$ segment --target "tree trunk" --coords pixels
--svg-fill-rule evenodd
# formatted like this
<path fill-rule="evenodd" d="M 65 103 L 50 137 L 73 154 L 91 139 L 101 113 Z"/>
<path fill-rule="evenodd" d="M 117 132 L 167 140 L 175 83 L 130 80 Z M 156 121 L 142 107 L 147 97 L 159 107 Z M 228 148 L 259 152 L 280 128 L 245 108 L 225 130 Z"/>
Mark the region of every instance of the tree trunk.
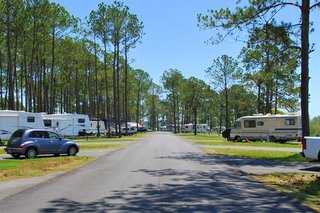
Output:
<path fill-rule="evenodd" d="M 125 77 L 124 81 L 125 86 L 124 99 L 124 116 L 126 130 L 128 128 L 128 124 L 127 126 L 128 120 L 128 50 L 126 38 L 125 36 L 125 60 L 124 64 L 125 70 L 124 68 L 125 73 Z M 138 129 L 138 126 L 137 127 Z"/>
<path fill-rule="evenodd" d="M 301 41 L 302 45 L 301 52 L 301 102 L 302 122 L 302 137 L 308 136 L 310 135 L 309 116 L 309 24 L 310 4 L 310 0 L 302 0 L 302 5 L 301 9 L 302 15 L 302 20 Z"/>
<path fill-rule="evenodd" d="M 116 44 L 114 44 L 113 62 L 113 113 L 115 128 L 116 134 L 119 134 L 118 130 L 117 113 L 117 107 L 116 103 L 117 97 L 117 89 L 116 74 Z"/>
<path fill-rule="evenodd" d="M 11 45 L 11 39 L 10 41 L 11 35 L 11 25 L 10 27 L 11 21 L 10 17 L 11 15 L 10 10 L 11 6 L 10 4 L 10 0 L 7 0 L 6 2 L 7 6 L 6 13 L 6 38 L 7 48 L 8 66 L 8 79 L 9 93 L 9 97 L 8 104 L 9 110 L 13 110 L 15 109 L 14 104 L 14 92 L 13 73 L 12 64 Z"/>
<path fill-rule="evenodd" d="M 116 63 L 117 61 L 116 67 L 117 73 L 116 71 L 117 77 L 116 75 L 117 89 L 117 114 L 119 129 L 119 138 L 121 138 L 121 125 L 120 108 L 120 45 L 118 40 L 117 45 L 117 56 Z M 126 134 L 128 134 L 127 128 L 126 130 Z"/>
<path fill-rule="evenodd" d="M 105 103 L 106 111 L 107 126 L 108 132 L 108 136 L 111 137 L 110 122 L 110 104 L 108 90 L 108 83 L 107 66 L 107 45 L 105 41 L 104 46 L 104 71 L 105 79 L 105 83 L 106 91 L 105 89 L 106 97 L 106 105 Z"/>
<path fill-rule="evenodd" d="M 55 58 L 55 27 L 53 27 L 52 30 L 52 44 L 51 55 L 52 59 L 51 72 L 50 91 L 50 106 L 49 113 L 52 114 L 54 113 L 55 104 L 54 103 L 55 99 L 54 98 L 54 76 Z"/>

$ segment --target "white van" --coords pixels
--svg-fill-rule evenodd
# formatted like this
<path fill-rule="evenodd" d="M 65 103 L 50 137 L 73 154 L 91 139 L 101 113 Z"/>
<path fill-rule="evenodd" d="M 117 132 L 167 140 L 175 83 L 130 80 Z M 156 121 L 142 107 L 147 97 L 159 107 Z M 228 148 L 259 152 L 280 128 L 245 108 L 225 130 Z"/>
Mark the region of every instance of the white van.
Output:
<path fill-rule="evenodd" d="M 12 133 L 18 129 L 43 128 L 44 128 L 44 124 L 42 116 L 38 113 L 26 112 L 22 111 L 2 110 L 0 110 L 0 139 L 3 140 L 8 140 L 12 134 Z"/>
<path fill-rule="evenodd" d="M 265 115 L 258 114 L 258 115 L 249 116 L 245 116 L 240 118 L 236 120 L 235 128 L 231 129 L 230 136 L 230 140 L 237 141 L 248 140 L 252 140 L 273 141 L 273 142 L 277 141 L 282 142 L 292 140 L 298 140 L 302 138 L 301 116 L 298 114 L 274 115 L 269 114 Z"/>
<path fill-rule="evenodd" d="M 304 137 L 304 139 L 302 141 L 302 151 L 301 153 L 303 157 L 312 159 L 320 161 L 320 137 Z"/>
<path fill-rule="evenodd" d="M 80 131 L 81 132 L 85 132 L 84 131 L 88 133 L 90 132 L 91 125 L 90 120 L 88 115 L 82 114 L 74 114 L 70 113 L 58 114 L 44 114 L 43 112 L 42 116 L 45 127 L 54 129 L 56 131 L 60 134 L 66 136 L 78 136 Z"/>

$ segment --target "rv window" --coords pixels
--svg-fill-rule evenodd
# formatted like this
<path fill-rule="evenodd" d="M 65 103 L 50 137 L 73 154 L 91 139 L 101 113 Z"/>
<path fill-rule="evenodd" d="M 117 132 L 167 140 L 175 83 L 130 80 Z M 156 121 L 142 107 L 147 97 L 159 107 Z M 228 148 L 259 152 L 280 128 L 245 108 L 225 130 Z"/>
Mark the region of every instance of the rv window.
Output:
<path fill-rule="evenodd" d="M 286 119 L 285 121 L 285 125 L 295 125 L 295 119 Z"/>
<path fill-rule="evenodd" d="M 237 121 L 235 127 L 235 128 L 240 129 L 241 129 L 241 121 Z"/>
<path fill-rule="evenodd" d="M 245 120 L 244 123 L 244 127 L 247 128 L 255 128 L 256 126 L 256 121 L 254 120 Z"/>
<path fill-rule="evenodd" d="M 35 121 L 35 117 L 33 116 L 28 116 L 27 118 L 27 122 L 31 122 L 34 123 Z"/>
<path fill-rule="evenodd" d="M 79 118 L 78 121 L 78 123 L 85 123 L 85 119 L 83 118 Z"/>
<path fill-rule="evenodd" d="M 44 122 L 44 126 L 47 127 L 51 127 L 52 125 L 52 120 L 49 120 L 45 119 Z"/>
<path fill-rule="evenodd" d="M 264 121 L 257 121 L 257 126 L 264 126 Z"/>

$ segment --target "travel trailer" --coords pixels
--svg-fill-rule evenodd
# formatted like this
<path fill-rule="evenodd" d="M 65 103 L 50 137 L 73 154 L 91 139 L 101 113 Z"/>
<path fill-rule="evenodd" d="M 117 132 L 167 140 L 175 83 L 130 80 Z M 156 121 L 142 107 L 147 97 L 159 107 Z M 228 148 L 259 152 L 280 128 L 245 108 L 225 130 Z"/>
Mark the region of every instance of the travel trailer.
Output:
<path fill-rule="evenodd" d="M 194 132 L 195 125 L 191 123 L 187 124 L 182 125 L 181 131 L 184 132 Z M 209 129 L 207 124 L 197 124 L 197 132 L 200 133 L 209 132 Z"/>
<path fill-rule="evenodd" d="M 91 126 L 89 132 L 89 133 L 93 135 L 97 135 L 98 133 L 98 127 L 99 129 L 99 133 L 101 134 L 105 134 L 103 135 L 107 134 L 107 131 L 105 127 L 105 122 L 103 120 L 99 120 L 99 121 L 96 119 L 92 120 L 90 120 L 90 124 Z"/>
<path fill-rule="evenodd" d="M 265 115 L 257 114 L 259 115 L 248 116 L 242 117 L 236 120 L 235 128 L 231 129 L 230 135 L 229 139 L 235 141 L 249 140 L 256 141 L 254 140 L 268 141 L 277 142 L 275 141 L 283 142 L 291 140 L 298 140 L 302 138 L 301 116 L 297 114 L 275 115 L 269 114 Z"/>
<path fill-rule="evenodd" d="M 91 125 L 90 120 L 88 115 L 82 114 L 74 114 L 70 113 L 58 114 L 43 114 L 45 113 L 41 114 L 43 119 L 44 125 L 47 128 L 51 128 L 58 132 L 60 134 L 66 136 L 78 136 L 80 131 L 81 132 L 85 132 L 84 131 L 88 133 L 90 132 Z"/>
<path fill-rule="evenodd" d="M 42 116 L 38 113 L 34 113 L 21 111 L 1 110 L 0 111 L 0 139 L 3 140 L 8 140 L 14 131 L 24 128 L 25 129 L 36 128 L 44 128 L 44 125 Z"/>

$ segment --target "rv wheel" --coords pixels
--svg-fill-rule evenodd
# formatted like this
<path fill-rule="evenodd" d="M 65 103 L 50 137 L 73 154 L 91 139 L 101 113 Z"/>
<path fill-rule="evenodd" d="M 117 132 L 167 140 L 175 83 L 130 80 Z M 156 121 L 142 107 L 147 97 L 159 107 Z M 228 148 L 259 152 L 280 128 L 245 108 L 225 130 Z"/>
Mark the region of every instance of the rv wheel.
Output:
<path fill-rule="evenodd" d="M 275 142 L 276 140 L 277 139 L 273 136 L 270 136 L 269 138 L 269 142 Z"/>
<path fill-rule="evenodd" d="M 242 142 L 242 140 L 240 136 L 236 136 L 235 139 L 235 141 L 240 142 Z"/>

